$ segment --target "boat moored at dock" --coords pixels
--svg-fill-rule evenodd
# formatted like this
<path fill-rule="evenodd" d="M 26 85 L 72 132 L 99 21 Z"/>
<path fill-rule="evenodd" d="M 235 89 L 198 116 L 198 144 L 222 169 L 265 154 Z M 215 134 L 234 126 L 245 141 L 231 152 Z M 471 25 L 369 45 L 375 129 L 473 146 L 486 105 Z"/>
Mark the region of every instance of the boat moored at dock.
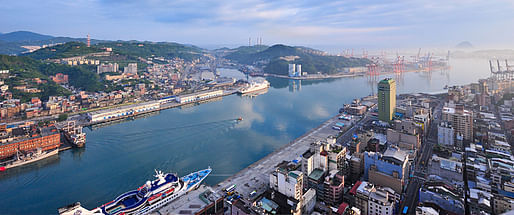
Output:
<path fill-rule="evenodd" d="M 86 139 L 86 134 L 82 131 L 82 127 L 78 125 L 76 125 L 76 121 L 71 120 L 69 121 L 68 121 L 66 126 L 62 128 L 63 134 L 64 137 L 67 142 L 74 147 L 75 147 L 79 148 L 84 147 Z"/>
<path fill-rule="evenodd" d="M 270 84 L 268 81 L 263 79 L 264 80 L 254 81 L 250 82 L 247 86 L 241 88 L 238 92 L 240 94 L 245 94 L 258 91 L 264 90 L 269 88 Z"/>
<path fill-rule="evenodd" d="M 24 165 L 38 161 L 58 154 L 59 150 L 60 149 L 55 149 L 48 151 L 44 151 L 40 148 L 38 148 L 38 149 L 32 152 L 22 153 L 18 151 L 12 160 L 7 161 L 0 164 L 0 171 L 4 171 L 7 169 L 16 167 Z"/>
<path fill-rule="evenodd" d="M 190 191 L 196 189 L 207 176 L 211 173 L 212 169 L 208 168 L 200 171 L 194 172 L 179 179 L 176 174 L 170 173 L 165 174 L 160 171 L 156 171 L 155 180 L 153 181 L 148 181 L 137 189 L 125 193 L 119 196 L 115 199 L 92 210 L 88 210 L 82 207 L 78 202 L 59 209 L 59 214 L 64 215 L 71 215 L 79 213 L 83 215 L 94 214 L 112 215 L 125 214 L 134 214 L 143 215 L 148 214 L 157 209 L 169 203 Z"/>

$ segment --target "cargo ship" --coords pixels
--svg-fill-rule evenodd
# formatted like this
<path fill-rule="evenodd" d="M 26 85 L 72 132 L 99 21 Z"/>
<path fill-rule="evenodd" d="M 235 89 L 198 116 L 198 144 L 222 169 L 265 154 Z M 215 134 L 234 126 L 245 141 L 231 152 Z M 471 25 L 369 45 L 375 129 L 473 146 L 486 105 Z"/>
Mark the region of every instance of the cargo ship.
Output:
<path fill-rule="evenodd" d="M 68 121 L 66 126 L 62 128 L 63 134 L 64 137 L 67 142 L 74 147 L 80 148 L 85 146 L 86 136 L 84 132 L 83 134 L 82 127 L 75 124 L 75 121 Z"/>
<path fill-rule="evenodd" d="M 26 153 L 26 154 L 20 153 L 22 152 L 17 151 L 15 157 L 14 155 L 14 159 L 4 162 L 0 165 L 0 171 L 4 171 L 7 169 L 16 167 L 24 165 L 38 161 L 58 154 L 59 149 L 55 149 L 48 151 L 44 151 L 40 148 L 39 148 L 35 151 Z"/>
<path fill-rule="evenodd" d="M 155 180 L 153 181 L 148 181 L 137 189 L 124 193 L 113 200 L 98 207 L 92 210 L 88 210 L 82 207 L 79 202 L 58 209 L 59 215 L 72 215 L 76 214 L 87 215 L 127 215 L 129 214 L 144 215 L 148 214 L 161 207 L 171 202 L 192 190 L 196 189 L 207 176 L 211 173 L 212 169 L 208 168 L 200 171 L 195 172 L 179 178 L 174 174 L 170 173 L 164 174 L 160 171 L 156 171 Z"/>
<path fill-rule="evenodd" d="M 262 80 L 260 81 L 254 81 L 250 83 L 246 86 L 241 88 L 238 92 L 240 94 L 244 94 L 253 92 L 267 89 L 270 85 L 268 81 L 266 80 Z"/>

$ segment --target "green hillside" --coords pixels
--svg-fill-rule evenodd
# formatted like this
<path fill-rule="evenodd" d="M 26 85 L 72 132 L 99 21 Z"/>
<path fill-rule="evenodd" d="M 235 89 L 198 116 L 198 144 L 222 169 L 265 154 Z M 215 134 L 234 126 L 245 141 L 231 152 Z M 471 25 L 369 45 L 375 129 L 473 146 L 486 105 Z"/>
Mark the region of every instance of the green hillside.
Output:
<path fill-rule="evenodd" d="M 59 64 L 43 62 L 39 60 L 35 60 L 29 57 L 0 55 L 0 69 L 6 69 L 10 70 L 10 75 L 17 75 L 14 77 L 5 79 L 6 84 L 8 84 L 11 90 L 12 87 L 21 85 L 30 84 L 30 80 L 34 78 L 38 78 L 49 81 L 45 84 L 34 86 L 43 91 L 36 96 L 46 99 L 52 95 L 65 95 L 70 93 L 63 88 L 51 81 L 50 81 L 49 76 L 58 73 L 62 73 L 69 76 L 69 84 L 79 89 L 82 89 L 88 91 L 102 91 L 105 87 L 98 75 L 94 72 L 94 68 L 90 68 L 86 66 L 70 66 Z"/>
<path fill-rule="evenodd" d="M 169 58 L 173 58 L 177 57 L 189 61 L 199 58 L 202 54 L 203 50 L 197 47 L 193 46 L 187 46 L 182 44 L 165 42 L 143 42 L 132 41 L 128 42 L 114 42 L 100 43 L 95 46 L 100 47 L 109 47 L 113 49 L 113 52 L 123 55 L 126 55 L 134 58 L 141 57 L 146 58 L 152 56 L 159 56 Z"/>
<path fill-rule="evenodd" d="M 252 65 L 260 61 L 268 63 L 264 67 L 264 71 L 267 73 L 287 75 L 288 71 L 288 64 L 291 63 L 302 64 L 302 72 L 306 72 L 312 74 L 319 72 L 327 74 L 333 74 L 339 72 L 341 68 L 364 66 L 370 62 L 366 59 L 356 58 L 348 58 L 340 56 L 331 56 L 319 55 L 320 52 L 316 50 L 303 47 L 294 47 L 283 45 L 275 45 L 260 51 L 250 53 L 242 51 L 236 51 L 226 56 L 226 58 L 239 62 L 239 63 Z M 294 60 L 288 61 L 282 57 L 293 56 Z"/>
<path fill-rule="evenodd" d="M 78 56 L 98 52 L 102 52 L 103 50 L 97 47 L 93 46 L 89 47 L 85 44 L 80 42 L 70 42 L 59 45 L 40 49 L 31 53 L 23 54 L 23 56 L 27 56 L 36 59 L 40 60 L 45 59 L 51 59 L 64 58 Z"/>

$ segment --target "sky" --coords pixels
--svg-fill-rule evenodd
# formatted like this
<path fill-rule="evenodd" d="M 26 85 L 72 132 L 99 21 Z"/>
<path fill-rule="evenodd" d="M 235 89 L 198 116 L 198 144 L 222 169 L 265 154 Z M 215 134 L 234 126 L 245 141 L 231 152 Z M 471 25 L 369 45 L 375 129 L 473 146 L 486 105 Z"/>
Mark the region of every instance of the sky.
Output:
<path fill-rule="evenodd" d="M 514 48 L 514 0 L 408 0 L 404 1 L 388 0 L 305 1 L 297 0 L 276 1 L 254 0 L 116 0 L 0 0 L 0 33 L 25 30 L 56 36 L 84 37 L 89 33 L 93 39 L 166 41 L 192 44 L 200 46 L 226 46 L 247 45 L 250 37 L 254 45 L 257 38 L 262 38 L 263 44 L 268 45 L 280 43 L 291 45 L 302 45 L 314 47 L 383 48 L 410 48 L 431 46 L 438 47 L 452 47 L 462 41 L 469 41 L 477 47 Z"/>

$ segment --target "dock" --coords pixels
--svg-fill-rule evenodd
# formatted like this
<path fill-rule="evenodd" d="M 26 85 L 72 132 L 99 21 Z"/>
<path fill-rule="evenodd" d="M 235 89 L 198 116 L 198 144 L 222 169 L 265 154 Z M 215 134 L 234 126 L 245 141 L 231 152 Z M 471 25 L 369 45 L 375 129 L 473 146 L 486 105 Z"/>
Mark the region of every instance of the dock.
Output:
<path fill-rule="evenodd" d="M 319 140 L 324 140 L 329 136 L 336 136 L 339 131 L 333 130 L 332 125 L 336 123 L 338 119 L 338 116 L 334 116 L 315 128 L 311 130 L 289 143 L 276 150 L 263 158 L 240 171 L 232 176 L 217 184 L 214 188 L 217 192 L 221 192 L 222 189 L 230 186 L 236 183 L 236 191 L 248 197 L 250 193 L 255 190 L 259 193 L 263 192 L 269 185 L 269 173 L 275 171 L 276 165 L 285 160 L 287 161 L 291 161 L 300 157 L 303 153 L 309 149 L 311 144 Z"/>
<path fill-rule="evenodd" d="M 231 95 L 237 93 L 237 88 L 232 90 L 224 90 L 222 94 L 208 98 L 204 99 L 187 102 L 180 103 L 178 102 L 174 102 L 160 103 L 158 108 L 147 110 L 148 111 L 135 112 L 129 115 L 129 114 L 109 119 L 100 121 L 92 122 L 85 122 L 80 125 L 86 127 L 90 127 L 94 126 L 123 120 L 129 118 L 154 112 L 158 112 L 162 110 L 168 109 L 185 106 L 200 103 L 202 103 L 215 100 L 217 98 L 221 98 L 225 96 Z M 128 106 L 122 106 L 116 108 L 104 110 L 105 111 L 113 111 L 124 108 L 128 108 Z M 153 100 L 146 103 L 152 102 L 159 103 L 159 100 Z M 138 104 L 133 104 L 136 105 Z"/>
<path fill-rule="evenodd" d="M 236 191 L 247 198 L 252 191 L 256 190 L 259 196 L 269 185 L 269 175 L 281 161 L 286 160 L 290 161 L 297 158 L 303 154 L 306 150 L 310 148 L 311 143 L 325 139 L 329 136 L 336 136 L 339 131 L 334 130 L 331 128 L 338 120 L 338 114 L 324 122 L 316 128 L 312 129 L 289 143 L 283 146 L 247 167 L 238 172 L 232 176 L 212 187 L 203 187 L 196 192 L 191 192 L 164 206 L 152 214 L 177 214 L 175 213 L 193 214 L 193 211 L 201 209 L 199 207 L 195 208 L 190 206 L 190 201 L 197 201 L 198 193 L 207 190 L 214 192 L 216 196 L 223 196 L 222 189 L 236 184 Z M 214 174 L 216 170 L 213 170 Z"/>

